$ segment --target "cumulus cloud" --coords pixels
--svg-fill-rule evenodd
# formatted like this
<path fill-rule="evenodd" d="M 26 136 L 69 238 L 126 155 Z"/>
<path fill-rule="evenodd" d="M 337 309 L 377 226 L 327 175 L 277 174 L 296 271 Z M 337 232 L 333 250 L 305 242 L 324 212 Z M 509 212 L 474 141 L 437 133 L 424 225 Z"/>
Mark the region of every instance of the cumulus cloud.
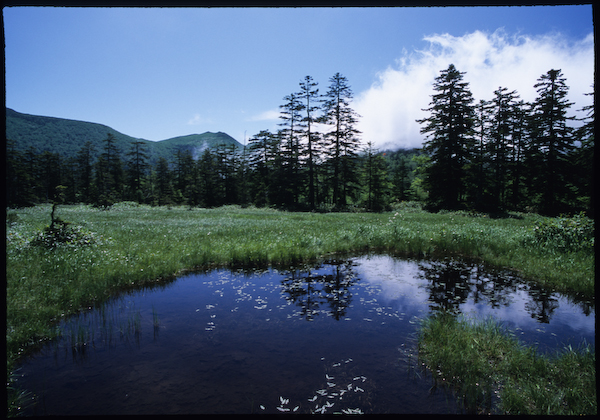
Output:
<path fill-rule="evenodd" d="M 475 101 L 491 99 L 495 90 L 500 86 L 516 91 L 524 101 L 532 101 L 538 96 L 534 86 L 541 75 L 552 69 L 561 69 L 569 88 L 569 100 L 576 103 L 571 108 L 571 115 L 592 101 L 591 97 L 583 95 L 592 91 L 594 66 L 594 42 L 592 33 L 582 40 L 569 41 L 559 34 L 550 34 L 542 36 L 509 35 L 500 29 L 491 34 L 478 31 L 458 37 L 447 34 L 425 36 L 424 40 L 430 44 L 427 49 L 404 54 L 396 63 L 380 73 L 377 80 L 369 89 L 358 94 L 354 102 L 354 108 L 362 117 L 357 127 L 363 132 L 363 141 L 371 141 L 379 148 L 421 147 L 424 138 L 419 132 L 421 126 L 414 120 L 430 116 L 421 109 L 429 107 L 435 78 L 451 64 L 464 73 L 464 81 L 468 82 Z"/>

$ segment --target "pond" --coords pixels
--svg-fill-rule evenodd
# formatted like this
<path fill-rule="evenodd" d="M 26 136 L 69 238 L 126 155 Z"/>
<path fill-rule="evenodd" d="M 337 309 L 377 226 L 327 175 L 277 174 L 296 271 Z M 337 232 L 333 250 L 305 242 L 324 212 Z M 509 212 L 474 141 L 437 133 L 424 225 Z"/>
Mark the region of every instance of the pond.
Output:
<path fill-rule="evenodd" d="M 88 311 L 61 324 L 62 336 L 20 365 L 18 385 L 36 394 L 36 404 L 27 409 L 26 415 L 74 415 L 248 413 L 461 413 L 461 409 L 449 393 L 432 387 L 432 378 L 417 365 L 415 336 L 419 320 L 442 308 L 478 318 L 495 317 L 516 333 L 520 339 L 544 352 L 580 344 L 584 339 L 593 344 L 595 337 L 595 306 L 547 292 L 523 281 L 510 272 L 486 270 L 482 265 L 455 260 L 437 261 L 409 260 L 377 255 L 327 262 L 310 268 L 282 271 L 273 269 L 250 272 L 222 270 L 186 275 L 170 283 L 157 287 L 128 293 L 98 309 Z"/>

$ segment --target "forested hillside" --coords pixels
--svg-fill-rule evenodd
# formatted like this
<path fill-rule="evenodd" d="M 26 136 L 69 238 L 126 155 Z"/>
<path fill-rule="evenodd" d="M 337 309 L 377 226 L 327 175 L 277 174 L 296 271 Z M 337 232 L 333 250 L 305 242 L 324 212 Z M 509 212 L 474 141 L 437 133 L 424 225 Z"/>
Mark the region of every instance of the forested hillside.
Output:
<path fill-rule="evenodd" d="M 290 210 L 331 211 L 379 211 L 390 209 L 393 204 L 411 201 L 435 211 L 446 209 L 497 213 L 509 211 L 532 211 L 550 215 L 586 211 L 593 217 L 594 107 L 584 107 L 587 116 L 578 122 L 569 114 L 572 103 L 565 100 L 568 88 L 560 70 L 551 70 L 533 82 L 539 96 L 531 103 L 521 101 L 517 92 L 501 86 L 494 92 L 493 100 L 476 102 L 462 73 L 451 65 L 435 79 L 428 117 L 418 121 L 422 126 L 423 148 L 418 150 L 381 151 L 374 148 L 370 139 L 363 139 L 356 127 L 359 117 L 352 108 L 352 92 L 346 78 L 338 73 L 331 77 L 325 93 L 319 93 L 318 83 L 309 76 L 300 81 L 298 91 L 283 97 L 279 128 L 275 133 L 264 129 L 250 138 L 246 147 L 236 147 L 237 142 L 223 133 L 186 136 L 154 143 L 125 136 L 99 124 L 83 123 L 87 134 L 73 135 L 75 122 L 59 123 L 53 119 L 20 115 L 17 124 L 14 111 L 6 110 L 13 120 L 11 129 L 7 131 L 7 200 L 9 206 L 24 206 L 46 201 L 81 202 L 102 206 L 125 200 L 156 205 L 184 204 L 191 206 L 213 207 L 228 204 L 267 206 Z M 60 147 L 71 150 L 70 154 L 44 149 L 44 137 L 23 149 L 23 136 L 41 131 L 42 122 L 64 141 Z M 201 146 L 208 135 L 218 138 L 207 148 Z"/>
<path fill-rule="evenodd" d="M 236 140 L 224 133 L 207 133 L 177 137 L 156 142 L 129 136 L 121 133 L 108 126 L 100 124 L 59 118 L 25 114 L 6 108 L 6 138 L 13 141 L 15 150 L 22 152 L 33 151 L 37 153 L 47 152 L 57 154 L 62 158 L 74 158 L 88 141 L 92 146 L 91 157 L 96 160 L 102 152 L 104 141 L 108 134 L 113 135 L 116 147 L 120 150 L 127 151 L 133 142 L 138 142 L 144 145 L 147 151 L 150 163 L 155 165 L 160 157 L 170 159 L 173 154 L 179 150 L 188 150 L 197 155 L 207 147 L 215 148 L 218 144 L 241 146 Z"/>

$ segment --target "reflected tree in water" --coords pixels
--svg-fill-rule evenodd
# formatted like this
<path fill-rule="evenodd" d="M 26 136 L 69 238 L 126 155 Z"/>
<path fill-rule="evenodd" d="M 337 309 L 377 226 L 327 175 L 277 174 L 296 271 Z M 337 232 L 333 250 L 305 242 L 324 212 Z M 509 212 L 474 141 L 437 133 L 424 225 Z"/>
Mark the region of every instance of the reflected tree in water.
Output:
<path fill-rule="evenodd" d="M 428 290 L 429 296 L 430 308 L 434 311 L 442 311 L 458 313 L 460 304 L 466 302 L 469 292 L 469 286 L 468 282 L 470 275 L 470 268 L 459 262 L 455 261 L 434 261 L 428 264 L 420 264 L 421 273 L 420 277 L 430 282 L 424 287 Z"/>
<path fill-rule="evenodd" d="M 325 302 L 321 294 L 319 281 L 320 276 L 313 276 L 309 270 L 304 276 L 302 272 L 292 272 L 290 277 L 282 280 L 283 293 L 288 301 L 295 303 L 300 309 L 300 315 L 304 318 L 310 321 L 319 313 L 320 305 Z"/>
<path fill-rule="evenodd" d="M 511 300 L 510 296 L 516 292 L 519 283 L 516 278 L 505 273 L 492 274 L 481 265 L 472 265 L 464 262 L 452 260 L 443 261 L 433 261 L 426 263 L 421 263 L 419 267 L 422 273 L 420 277 L 429 282 L 425 287 L 428 291 L 429 295 L 430 308 L 434 311 L 448 311 L 454 313 L 460 313 L 460 305 L 466 302 L 471 293 L 474 303 L 484 303 L 494 308 L 510 305 Z"/>
<path fill-rule="evenodd" d="M 354 284 L 356 278 L 352 269 L 352 264 L 349 260 L 344 262 L 328 262 L 335 266 L 335 272 L 325 278 L 324 288 L 330 309 L 330 313 L 334 319 L 339 320 L 346 315 L 346 312 L 352 300 L 352 295 L 349 288 Z"/>
<path fill-rule="evenodd" d="M 478 264 L 473 267 L 470 279 L 471 290 L 473 294 L 474 303 L 483 302 L 493 308 L 498 308 L 502 306 L 509 306 L 511 303 L 511 296 L 517 291 L 519 283 L 514 277 L 504 273 L 493 274 L 481 264 Z"/>
<path fill-rule="evenodd" d="M 538 322 L 548 324 L 554 312 L 559 306 L 558 300 L 552 296 L 552 294 L 532 285 L 528 291 L 528 294 L 531 300 L 525 303 L 525 310 L 530 314 L 532 318 L 537 320 Z"/>
<path fill-rule="evenodd" d="M 288 301 L 293 303 L 300 308 L 299 315 L 309 321 L 313 320 L 320 312 L 324 312 L 338 320 L 344 316 L 351 301 L 350 287 L 355 283 L 356 276 L 354 274 L 351 261 L 328 261 L 327 265 L 332 266 L 332 273 L 315 275 L 310 271 L 304 272 L 292 271 L 290 276 L 281 281 L 282 287 L 282 293 Z M 321 308 L 327 303 L 328 308 Z M 318 266 L 317 270 L 324 266 Z"/>

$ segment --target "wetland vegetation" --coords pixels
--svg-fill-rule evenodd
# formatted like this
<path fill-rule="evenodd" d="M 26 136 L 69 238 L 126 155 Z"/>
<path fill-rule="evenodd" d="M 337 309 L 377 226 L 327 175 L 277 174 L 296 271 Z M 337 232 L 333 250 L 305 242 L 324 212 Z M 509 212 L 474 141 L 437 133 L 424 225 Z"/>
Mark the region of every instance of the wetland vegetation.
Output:
<path fill-rule="evenodd" d="M 524 278 L 578 300 L 595 302 L 594 281 L 593 222 L 585 216 L 550 218 L 533 214 L 511 213 L 502 218 L 491 218 L 484 214 L 457 211 L 453 212 L 428 213 L 411 203 L 401 203 L 390 213 L 293 213 L 263 208 L 228 206 L 212 209 L 181 207 L 154 207 L 124 201 L 104 210 L 85 205 L 59 206 L 56 216 L 69 222 L 70 235 L 59 243 L 40 240 L 50 221 L 51 204 L 8 211 L 6 230 L 7 288 L 7 370 L 9 374 L 20 357 L 56 335 L 56 322 L 82 309 L 98 305 L 122 291 L 159 282 L 166 282 L 189 270 L 222 266 L 255 268 L 316 262 L 331 255 L 354 255 L 371 252 L 436 259 L 449 256 L 473 258 L 491 265 L 515 270 Z M 567 369 L 561 370 L 580 377 L 583 371 L 595 377 L 588 364 L 576 363 L 583 370 Z M 580 357 L 595 360 L 595 350 L 587 348 Z M 505 380 L 503 389 L 510 389 L 512 382 Z M 531 373 L 543 377 L 544 369 Z M 547 365 L 546 371 L 553 371 L 555 365 Z"/>

